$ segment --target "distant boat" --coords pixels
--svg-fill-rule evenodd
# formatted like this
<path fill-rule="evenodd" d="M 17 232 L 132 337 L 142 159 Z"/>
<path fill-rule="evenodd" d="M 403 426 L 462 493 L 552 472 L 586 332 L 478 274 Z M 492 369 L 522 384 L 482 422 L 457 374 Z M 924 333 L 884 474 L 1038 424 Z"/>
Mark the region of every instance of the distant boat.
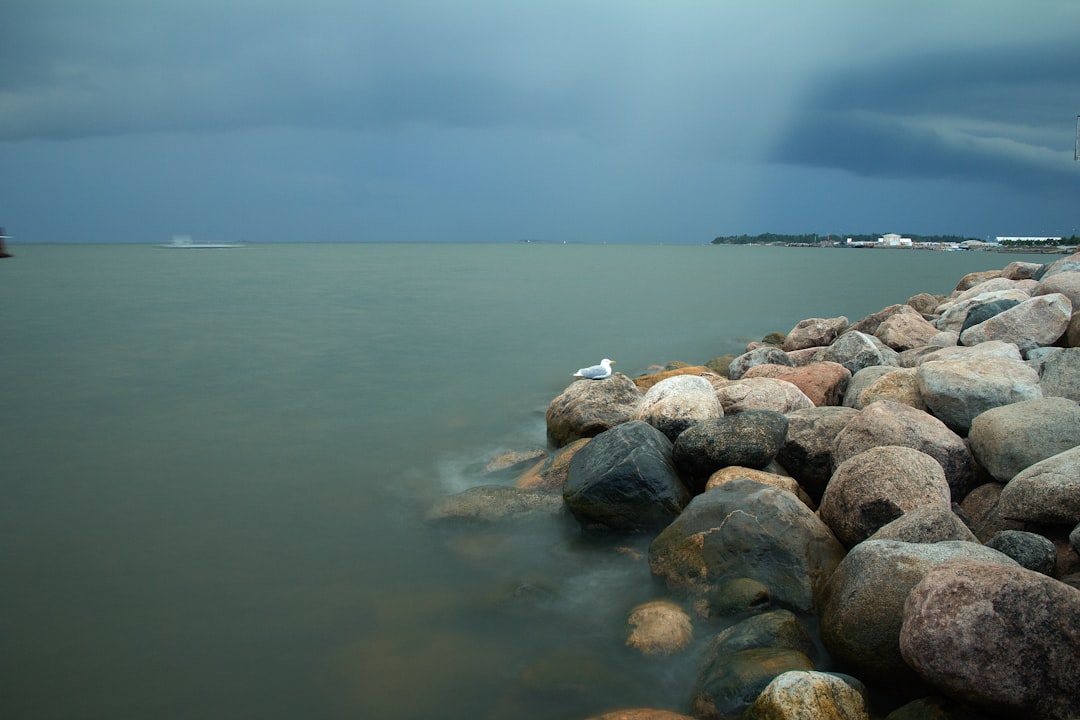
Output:
<path fill-rule="evenodd" d="M 13 257 L 6 249 L 6 240 L 11 238 L 5 233 L 4 228 L 0 227 L 0 258 L 6 258 Z"/>
<path fill-rule="evenodd" d="M 176 235 L 172 237 L 171 242 L 158 245 L 158 247 L 172 249 L 213 249 L 236 248 L 243 247 L 243 244 L 235 243 L 195 243 L 190 236 L 184 235 Z"/>

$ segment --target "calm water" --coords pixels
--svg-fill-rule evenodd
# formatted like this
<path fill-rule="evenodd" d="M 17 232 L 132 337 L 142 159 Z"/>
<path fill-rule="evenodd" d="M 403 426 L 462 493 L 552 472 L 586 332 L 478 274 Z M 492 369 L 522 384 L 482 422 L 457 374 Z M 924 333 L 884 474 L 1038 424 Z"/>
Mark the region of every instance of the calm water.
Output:
<path fill-rule="evenodd" d="M 544 446 L 543 411 L 577 368 L 611 356 L 628 375 L 671 360 L 703 362 L 812 315 L 860 317 L 921 291 L 948 292 L 965 272 L 1001 267 L 1018 257 L 992 254 L 766 248 L 507 245 L 300 245 L 183 252 L 140 246 L 14 246 L 15 258 L 0 263 L 0 350 L 4 380 L 0 415 L 0 718 L 581 718 L 619 706 L 648 705 L 685 711 L 697 660 L 693 653 L 665 660 L 639 658 L 622 646 L 624 619 L 633 604 L 663 595 L 648 576 L 645 540 L 614 549 L 556 521 L 517 528 L 431 528 L 421 518 L 434 498 L 492 480 L 477 470 L 494 452 Z M 702 643 L 718 628 L 700 627 Z"/>

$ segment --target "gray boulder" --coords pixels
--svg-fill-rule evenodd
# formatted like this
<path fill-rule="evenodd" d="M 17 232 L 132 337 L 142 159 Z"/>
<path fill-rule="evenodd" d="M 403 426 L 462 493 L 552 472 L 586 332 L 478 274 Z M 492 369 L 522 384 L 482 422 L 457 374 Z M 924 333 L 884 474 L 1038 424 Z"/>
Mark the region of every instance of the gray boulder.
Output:
<path fill-rule="evenodd" d="M 1042 278 L 1038 283 L 1033 293 L 1034 297 L 1058 293 L 1066 295 L 1074 308 L 1080 308 L 1080 271 L 1069 271 L 1056 273 Z"/>
<path fill-rule="evenodd" d="M 696 375 L 678 375 L 662 380 L 648 389 L 639 407 L 633 415 L 633 419 L 643 421 L 658 429 L 674 442 L 680 433 L 695 423 L 703 420 L 723 417 L 723 411 L 712 384 L 704 378 Z"/>
<path fill-rule="evenodd" d="M 738 380 L 751 367 L 761 364 L 776 364 L 788 366 L 794 366 L 793 360 L 783 350 L 774 346 L 766 345 L 742 354 L 734 358 L 728 366 L 728 377 L 732 380 Z"/>
<path fill-rule="evenodd" d="M 844 334 L 825 350 L 821 360 L 839 363 L 848 369 L 853 375 L 863 368 L 876 365 L 898 366 L 899 362 L 897 352 L 883 343 L 875 337 L 858 331 L 851 331 Z"/>
<path fill-rule="evenodd" d="M 635 421 L 620 425 L 597 436 L 577 452 L 570 461 L 563 497 L 569 510 L 584 528 L 592 530 L 624 532 L 651 532 L 664 527 L 679 515 L 689 499 L 689 492 L 678 477 L 671 459 L 671 443 L 661 432 L 644 422 Z"/>
<path fill-rule="evenodd" d="M 1057 559 L 1057 553 L 1054 543 L 1044 536 L 1029 532 L 1018 530 L 1002 530 L 997 533 L 986 542 L 986 546 L 1001 552 L 1016 561 L 1021 567 L 1053 577 Z"/>
<path fill-rule="evenodd" d="M 1019 521 L 1043 524 L 1072 526 L 1080 521 L 1080 445 L 1053 456 L 1028 467 L 1010 480 L 1002 491 L 999 500 L 999 511 L 1003 517 Z"/>
<path fill-rule="evenodd" d="M 950 509 L 950 490 L 941 465 L 932 457 L 915 449 L 899 446 L 881 446 L 871 448 L 848 459 L 839 465 L 825 489 L 819 512 L 822 519 L 844 545 L 851 547 L 864 540 L 885 525 L 914 509 L 929 505 L 946 510 Z"/>
<path fill-rule="evenodd" d="M 924 362 L 917 370 L 916 377 L 920 392 L 929 410 L 949 427 L 961 435 L 966 435 L 973 419 L 978 415 L 992 408 L 1020 401 L 1037 399 L 1042 396 L 1037 372 L 1021 361 L 994 357 L 978 359 Z"/>
<path fill-rule="evenodd" d="M 973 419 L 968 437 L 971 450 L 975 458 L 997 481 L 1006 482 L 1029 466 L 1080 444 L 1080 404 L 1064 398 L 1054 397 L 1014 403 L 988 410 Z"/>
<path fill-rule="evenodd" d="M 1022 354 L 1015 344 L 998 341 L 988 341 L 972 347 L 954 346 L 945 346 L 922 357 L 918 364 L 934 361 L 949 361 L 999 357 L 1013 359 L 1019 361 L 1023 359 Z"/>
<path fill-rule="evenodd" d="M 584 437 L 593 437 L 631 419 L 642 402 L 642 395 L 632 380 L 621 373 L 616 373 L 604 380 L 581 380 L 574 382 L 550 403 L 546 414 L 547 434 L 551 443 L 558 448 Z"/>
<path fill-rule="evenodd" d="M 1080 403 L 1080 347 L 1062 348 L 1045 358 L 1040 369 L 1040 384 L 1044 397 L 1063 397 Z"/>
<path fill-rule="evenodd" d="M 975 345 L 992 339 L 1015 344 L 1022 349 L 1053 344 L 1065 333 L 1072 313 L 1072 304 L 1068 297 L 1060 293 L 1054 293 L 1031 298 L 961 332 L 960 339 L 964 345 Z"/>
<path fill-rule="evenodd" d="M 788 418 L 781 413 L 767 410 L 749 410 L 732 416 L 702 421 L 685 430 L 675 442 L 672 455 L 676 466 L 694 492 L 700 492 L 711 475 L 719 469 L 733 465 L 758 469 L 763 468 L 773 461 L 784 441 L 788 428 Z"/>
<path fill-rule="evenodd" d="M 938 330 L 960 332 L 967 315 L 973 307 L 1000 300 L 1014 300 L 1022 302 L 1030 298 L 1029 293 L 1015 289 L 999 290 L 953 300 L 943 306 L 941 314 L 934 322 Z"/>
<path fill-rule="evenodd" d="M 811 610 L 815 605 L 815 597 L 844 554 L 844 550 L 828 528 L 806 505 L 786 491 L 743 479 L 736 479 L 694 498 L 681 515 L 655 538 L 649 548 L 650 570 L 673 590 L 707 598 L 723 583 L 739 578 L 750 578 L 763 584 L 777 603 L 803 611 Z"/>
<path fill-rule="evenodd" d="M 1020 304 L 1020 301 L 1015 299 L 999 299 L 993 301 L 971 307 L 966 315 L 960 331 L 960 336 L 969 328 L 979 324 L 1007 310 Z"/>
<path fill-rule="evenodd" d="M 895 686 L 915 678 L 900 653 L 900 635 L 907 596 L 931 568 L 948 560 L 960 557 L 975 558 L 1016 566 L 1012 560 L 1002 554 L 974 543 L 950 541 L 929 544 L 900 542 L 889 540 L 869 540 L 855 546 L 842 561 L 825 586 L 819 615 L 821 640 L 835 660 L 868 678 L 888 681 Z"/>
<path fill-rule="evenodd" d="M 915 449 L 933 457 L 943 467 L 953 500 L 962 499 L 971 488 L 980 483 L 973 457 L 962 439 L 937 418 L 906 405 L 884 399 L 867 406 L 838 433 L 833 452 L 834 468 L 848 459 L 870 448 L 887 445 L 898 445 Z"/>
<path fill-rule="evenodd" d="M 853 374 L 844 395 L 843 406 L 851 408 L 860 409 L 865 406 L 861 403 L 861 393 L 883 376 L 901 369 L 895 366 L 868 366 Z"/>
<path fill-rule="evenodd" d="M 950 540 L 973 542 L 977 543 L 978 539 L 973 532 L 951 508 L 944 508 L 937 505 L 924 505 L 904 513 L 902 516 L 883 526 L 867 539 L 872 540 L 893 540 L 912 543 L 935 543 Z"/>
<path fill-rule="evenodd" d="M 795 326 L 785 337 L 783 344 L 783 350 L 787 352 L 815 347 L 830 345 L 848 326 L 848 321 L 846 317 L 841 316 L 834 318 L 815 318 L 805 319 L 799 322 Z"/>
<path fill-rule="evenodd" d="M 873 336 L 875 335 L 882 323 L 897 315 L 907 315 L 920 316 L 919 312 L 908 304 L 894 304 L 861 319 L 854 323 L 848 328 L 848 332 L 858 332 Z"/>
<path fill-rule="evenodd" d="M 789 424 L 785 440 L 775 458 L 799 483 L 814 502 L 819 502 L 833 471 L 832 453 L 836 437 L 852 418 L 858 414 L 855 409 L 840 407 L 817 407 L 793 411 L 787 414 Z"/>
<path fill-rule="evenodd" d="M 1063 272 L 1080 272 L 1080 253 L 1077 253 L 1058 260 L 1045 266 L 1035 274 L 1034 278 L 1038 280 Z"/>
<path fill-rule="evenodd" d="M 1014 717 L 1036 717 L 1048 720 L 1076 720 L 1080 674 L 1080 590 L 1021 567 L 959 559 L 930 569 L 910 593 L 904 611 L 899 645 L 903 658 L 920 676 L 949 696 L 957 697 L 989 711 Z"/>

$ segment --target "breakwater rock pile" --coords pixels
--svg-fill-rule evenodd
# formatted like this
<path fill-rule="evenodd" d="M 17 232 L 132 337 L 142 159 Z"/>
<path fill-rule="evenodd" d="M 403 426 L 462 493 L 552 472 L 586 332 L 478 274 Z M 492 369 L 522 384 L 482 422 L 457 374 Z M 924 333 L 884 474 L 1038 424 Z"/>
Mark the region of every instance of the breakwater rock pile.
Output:
<path fill-rule="evenodd" d="M 875 693 L 906 696 L 889 708 L 888 718 L 1080 718 L 1080 253 L 1047 265 L 1015 262 L 998 271 L 969 274 L 946 296 L 923 293 L 862 319 L 810 318 L 747 347 L 745 353 L 695 366 L 676 364 L 644 376 L 574 381 L 547 409 L 547 431 L 551 452 L 519 475 L 515 488 L 478 488 L 448 499 L 431 513 L 439 519 L 504 515 L 511 506 L 522 512 L 566 511 L 588 533 L 618 537 L 647 534 L 649 571 L 669 596 L 635 609 L 628 621 L 628 646 L 643 654 L 676 654 L 687 648 L 695 624 L 726 617 L 732 621 L 708 645 L 683 716 L 667 710 L 627 709 L 603 718 L 879 718 Z"/>

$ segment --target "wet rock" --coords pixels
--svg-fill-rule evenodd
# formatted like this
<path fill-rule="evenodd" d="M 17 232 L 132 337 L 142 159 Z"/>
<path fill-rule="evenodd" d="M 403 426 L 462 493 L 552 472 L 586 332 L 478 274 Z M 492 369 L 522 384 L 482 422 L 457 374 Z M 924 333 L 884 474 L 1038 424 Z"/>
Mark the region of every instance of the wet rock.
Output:
<path fill-rule="evenodd" d="M 910 593 L 904 612 L 899 644 L 904 659 L 921 677 L 945 693 L 998 713 L 1008 713 L 1013 717 L 1037 717 L 1052 720 L 1076 719 L 1080 660 L 1080 590 L 1024 568 L 959 559 L 930 569 Z"/>
<path fill-rule="evenodd" d="M 865 699 L 857 689 L 837 675 L 813 671 L 788 671 L 774 678 L 742 716 L 743 720 L 869 720 Z"/>
<path fill-rule="evenodd" d="M 738 356 L 729 364 L 728 377 L 732 380 L 738 380 L 750 368 L 760 364 L 775 364 L 793 366 L 793 362 L 782 349 L 772 346 L 764 346 Z"/>
<path fill-rule="evenodd" d="M 814 406 L 837 406 L 841 404 L 852 374 L 844 366 L 830 362 L 818 362 L 796 367 L 791 367 L 776 365 L 761 365 L 751 368 L 743 375 L 743 379 L 762 377 L 781 379 L 793 384 L 809 399 Z"/>
<path fill-rule="evenodd" d="M 944 508 L 937 505 L 924 505 L 906 512 L 891 522 L 883 526 L 867 539 L 872 540 L 893 540 L 911 543 L 935 543 L 950 540 L 972 542 L 979 542 L 975 534 L 951 508 Z"/>
<path fill-rule="evenodd" d="M 583 438 L 564 446 L 535 464 L 519 476 L 515 484 L 517 488 L 524 490 L 536 490 L 561 493 L 566 480 L 570 462 L 575 453 L 590 442 L 590 438 Z"/>
<path fill-rule="evenodd" d="M 828 346 L 848 327 L 848 320 L 845 316 L 831 318 L 815 318 L 805 319 L 799 322 L 795 326 L 784 338 L 782 349 L 787 352 L 814 347 Z"/>
<path fill-rule="evenodd" d="M 547 455 L 547 451 L 542 448 L 537 448 L 529 451 L 509 451 L 498 454 L 488 460 L 483 469 L 484 474 L 495 474 L 530 464 Z"/>
<path fill-rule="evenodd" d="M 972 557 L 1017 567 L 1013 561 L 1000 553 L 975 543 L 949 541 L 930 544 L 897 542 L 892 540 L 867 540 L 853 548 L 836 569 L 824 588 L 820 614 L 821 639 L 833 658 L 859 675 L 897 685 L 916 680 L 900 653 L 900 636 L 905 601 L 910 592 L 933 566 L 958 557 Z"/>
<path fill-rule="evenodd" d="M 1058 397 L 1018 402 L 988 410 L 973 419 L 968 437 L 971 450 L 975 458 L 997 481 L 1006 482 L 1027 467 L 1080 444 L 1080 406 L 1074 401 Z"/>
<path fill-rule="evenodd" d="M 1017 530 L 1004 530 L 998 532 L 986 542 L 986 546 L 996 550 L 1010 557 L 1023 567 L 1045 575 L 1053 576 L 1057 558 L 1057 553 L 1053 542 L 1043 536 L 1029 532 Z"/>
<path fill-rule="evenodd" d="M 816 594 L 844 554 L 843 548 L 823 522 L 804 504 L 787 492 L 744 479 L 738 479 L 694 498 L 681 515 L 654 539 L 649 548 L 650 570 L 674 591 L 704 597 L 714 592 L 719 585 L 735 578 L 751 578 L 765 585 L 777 603 L 801 610 L 814 608 Z"/>
<path fill-rule="evenodd" d="M 1040 385 L 1044 397 L 1060 397 L 1067 398 L 1075 402 L 1080 402 L 1080 347 L 1062 348 L 1045 358 L 1039 371 L 1040 379 Z"/>
<path fill-rule="evenodd" d="M 822 359 L 826 361 L 836 362 L 844 366 L 853 374 L 866 367 L 877 365 L 898 366 L 898 354 L 875 337 L 858 331 L 851 331 L 843 335 L 832 344 L 823 354 Z"/>
<path fill-rule="evenodd" d="M 893 350 L 902 351 L 926 345 L 931 339 L 940 332 L 938 328 L 926 320 L 920 315 L 914 312 L 894 315 L 881 323 L 874 334 L 880 340 Z"/>
<path fill-rule="evenodd" d="M 724 467 L 735 466 L 762 468 L 772 462 L 784 441 L 788 427 L 788 420 L 782 413 L 766 410 L 749 410 L 732 416 L 703 421 L 692 426 L 682 433 L 675 442 L 672 455 L 676 466 L 693 492 L 700 492 L 711 475 Z"/>
<path fill-rule="evenodd" d="M 1013 343 L 1022 349 L 1053 344 L 1065 333 L 1072 313 L 1072 304 L 1068 297 L 1058 292 L 1031 298 L 961 332 L 960 338 L 963 345 L 974 345 L 991 340 Z"/>
<path fill-rule="evenodd" d="M 992 357 L 978 359 L 925 362 L 919 366 L 916 376 L 921 394 L 931 412 L 949 427 L 961 435 L 966 435 L 973 419 L 978 415 L 992 408 L 1016 402 L 1041 398 L 1042 393 L 1037 372 L 1021 361 Z"/>
<path fill-rule="evenodd" d="M 663 380 L 653 386 L 645 393 L 642 403 L 634 414 L 633 419 L 646 422 L 659 430 L 673 442 L 682 431 L 699 421 L 723 417 L 723 411 L 712 384 L 707 380 L 697 375 L 680 375 Z"/>
<path fill-rule="evenodd" d="M 771 594 L 765 585 L 750 578 L 735 578 L 719 585 L 698 605 L 702 616 L 707 618 L 726 617 L 765 612 L 772 610 L 772 601 Z"/>
<path fill-rule="evenodd" d="M 635 709 L 619 710 L 606 713 L 587 719 L 590 720 L 696 720 L 692 717 L 669 711 L 643 708 L 637 708 Z"/>
<path fill-rule="evenodd" d="M 692 621 L 685 611 L 675 603 L 660 600 L 639 605 L 632 610 L 628 619 L 628 623 L 631 629 L 626 644 L 646 655 L 670 655 L 684 650 L 692 640 L 693 634 Z"/>
<path fill-rule="evenodd" d="M 548 517 L 562 514 L 566 510 L 560 497 L 552 494 L 501 486 L 478 486 L 441 499 L 432 506 L 427 515 L 428 521 L 488 524 L 521 519 L 528 516 Z"/>
<path fill-rule="evenodd" d="M 781 413 L 814 406 L 813 402 L 794 384 L 782 379 L 756 377 L 741 379 L 716 388 L 716 395 L 723 408 L 725 415 L 733 415 L 749 410 L 769 410 Z"/>
<path fill-rule="evenodd" d="M 787 413 L 789 424 L 785 440 L 775 458 L 798 482 L 814 503 L 819 502 L 833 470 L 832 452 L 836 436 L 857 413 L 854 409 L 839 407 L 815 407 Z"/>
<path fill-rule="evenodd" d="M 557 448 L 584 437 L 593 437 L 622 423 L 629 421 L 642 403 L 642 395 L 632 381 L 622 373 L 616 373 L 604 380 L 583 380 L 575 381 L 549 404 L 546 417 L 548 438 Z"/>
<path fill-rule="evenodd" d="M 1010 519 L 1040 524 L 1073 526 L 1080 521 L 1080 445 L 1053 456 L 1028 467 L 1010 480 L 1002 491 L 999 500 L 999 510 L 1002 516 Z"/>
<path fill-rule="evenodd" d="M 980 484 L 974 460 L 963 440 L 935 417 L 900 403 L 884 400 L 873 403 L 858 413 L 837 436 L 833 453 L 834 466 L 870 448 L 887 445 L 898 445 L 915 449 L 930 455 L 942 466 L 954 500 L 962 499 L 974 485 Z"/>
<path fill-rule="evenodd" d="M 676 472 L 671 457 L 671 443 L 660 431 L 643 422 L 635 421 L 620 425 L 595 437 L 571 458 L 563 496 L 569 510 L 583 527 L 592 530 L 636 533 L 654 531 L 667 525 L 681 512 L 689 499 L 689 493 Z"/>
<path fill-rule="evenodd" d="M 881 446 L 869 449 L 850 458 L 840 464 L 826 488 L 821 501 L 820 516 L 842 543 L 850 548 L 907 512 L 928 504 L 946 510 L 950 509 L 950 491 L 941 465 L 932 457 L 915 449 L 899 446 Z"/>

